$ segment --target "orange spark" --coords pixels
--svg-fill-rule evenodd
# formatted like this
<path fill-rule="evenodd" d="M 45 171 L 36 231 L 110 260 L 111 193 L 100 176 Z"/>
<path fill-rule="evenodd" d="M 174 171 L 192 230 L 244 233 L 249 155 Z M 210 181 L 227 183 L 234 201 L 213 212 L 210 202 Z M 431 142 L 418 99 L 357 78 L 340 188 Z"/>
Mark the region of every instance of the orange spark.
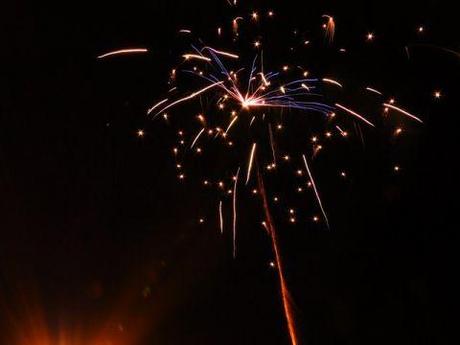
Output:
<path fill-rule="evenodd" d="M 373 124 L 361 115 L 337 103 L 335 103 L 335 107 L 336 106 L 341 109 L 360 119 L 369 125 L 373 127 L 375 127 L 375 125 Z"/>
<path fill-rule="evenodd" d="M 383 105 L 388 108 L 395 110 L 417 121 L 421 123 L 423 123 L 423 121 L 414 115 L 413 115 L 406 111 L 400 108 L 388 103 L 384 103 Z"/>
<path fill-rule="evenodd" d="M 335 32 L 335 22 L 333 17 L 328 15 L 324 15 L 321 17 L 326 18 L 327 18 L 327 24 L 325 24 L 325 30 L 326 30 L 325 34 L 330 43 L 333 41 Z"/>
<path fill-rule="evenodd" d="M 97 56 L 98 59 L 100 59 L 115 55 L 122 55 L 140 53 L 144 53 L 148 52 L 148 49 L 144 48 L 130 48 L 128 49 L 124 49 L 113 51 Z"/>
<path fill-rule="evenodd" d="M 248 167 L 247 171 L 246 184 L 247 185 L 249 181 L 251 173 L 253 162 L 254 157 L 256 149 L 256 143 L 253 143 L 253 144 L 250 155 L 249 160 Z"/>
<path fill-rule="evenodd" d="M 224 228 L 223 214 L 222 207 L 222 201 L 220 201 L 219 204 L 219 216 L 220 230 L 221 234 L 223 234 Z"/>
<path fill-rule="evenodd" d="M 341 84 L 335 80 L 328 78 L 323 78 L 322 80 L 325 82 L 333 84 L 338 86 L 342 88 L 343 87 L 342 84 Z"/>
<path fill-rule="evenodd" d="M 201 55 L 195 54 L 184 54 L 183 57 L 186 60 L 195 59 L 207 61 L 211 61 L 211 59 L 207 57 Z"/>
<path fill-rule="evenodd" d="M 370 87 L 366 87 L 366 91 L 367 90 L 374 93 L 381 95 L 383 94 L 379 91 L 375 89 Z"/>

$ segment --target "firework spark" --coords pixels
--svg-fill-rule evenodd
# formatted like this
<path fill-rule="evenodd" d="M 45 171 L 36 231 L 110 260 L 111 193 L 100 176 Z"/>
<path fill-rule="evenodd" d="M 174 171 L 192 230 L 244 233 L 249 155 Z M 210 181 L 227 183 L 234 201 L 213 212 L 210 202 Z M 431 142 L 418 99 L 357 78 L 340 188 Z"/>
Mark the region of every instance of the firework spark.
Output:
<path fill-rule="evenodd" d="M 374 93 L 379 94 L 377 95 L 382 95 L 382 92 L 379 91 L 375 89 L 370 87 L 366 87 L 366 91 L 367 90 Z"/>
<path fill-rule="evenodd" d="M 246 181 L 246 185 L 248 184 L 249 180 L 250 180 L 253 163 L 255 153 L 256 149 L 256 143 L 253 143 L 251 151 L 249 158 L 247 172 Z"/>
<path fill-rule="evenodd" d="M 239 56 L 236 54 L 219 50 L 213 48 L 208 46 L 205 47 L 201 49 L 203 50 L 201 51 L 208 50 L 216 54 L 220 55 L 234 59 L 239 59 Z"/>
<path fill-rule="evenodd" d="M 398 107 L 388 103 L 385 103 L 382 105 L 388 108 L 392 109 L 401 113 L 421 123 L 423 123 L 423 121 L 419 118 L 412 114 Z"/>
<path fill-rule="evenodd" d="M 322 17 L 327 19 L 327 23 L 325 24 L 324 25 L 325 31 L 325 35 L 329 42 L 330 44 L 334 40 L 335 30 L 335 22 L 333 17 L 329 15 L 323 15 Z"/>
<path fill-rule="evenodd" d="M 148 49 L 144 48 L 127 48 L 129 49 L 125 49 L 117 50 L 105 53 L 98 56 L 96 57 L 99 59 L 101 59 L 116 55 L 120 55 L 135 54 L 144 53 L 148 52 Z"/>
<path fill-rule="evenodd" d="M 236 235 L 237 215 L 237 188 L 240 169 L 240 167 L 238 167 L 235 177 L 234 181 L 233 194 L 233 200 L 232 204 L 233 208 L 232 231 L 233 237 L 233 256 L 235 259 L 236 255 Z"/>
<path fill-rule="evenodd" d="M 366 119 L 366 118 L 352 110 L 340 104 L 336 103 L 335 105 L 339 108 L 356 117 L 363 121 L 369 125 L 373 127 L 375 127 L 375 125 Z"/>
<path fill-rule="evenodd" d="M 223 213 L 222 204 L 222 200 L 220 200 L 219 203 L 219 219 L 220 231 L 222 235 L 224 231 L 224 224 Z"/>
<path fill-rule="evenodd" d="M 235 116 L 226 129 L 224 133 L 226 136 L 228 132 L 236 121 L 237 121 L 238 117 L 239 116 Z"/>
<path fill-rule="evenodd" d="M 207 61 L 207 62 L 211 61 L 211 59 L 207 57 L 201 55 L 195 54 L 184 54 L 183 57 L 185 60 L 189 60 L 194 59 Z"/>
<path fill-rule="evenodd" d="M 167 99 L 167 98 L 160 101 L 154 105 L 150 108 L 148 109 L 147 114 L 151 114 L 150 113 L 161 105 L 167 102 L 169 100 Z"/>
<path fill-rule="evenodd" d="M 323 78 L 322 81 L 328 83 L 333 84 L 340 87 L 341 88 L 343 88 L 342 84 L 335 80 L 328 78 Z"/>
<path fill-rule="evenodd" d="M 195 137 L 190 147 L 191 148 L 193 148 L 196 143 L 197 142 L 199 138 L 205 130 L 205 128 L 202 128 Z"/>
<path fill-rule="evenodd" d="M 155 114 L 155 117 L 161 113 L 174 106 L 180 103 L 190 100 L 203 93 L 210 89 L 215 87 L 223 83 L 221 80 L 220 82 L 216 82 L 203 88 L 199 90 L 194 92 L 188 96 L 182 98 L 172 103 L 165 107 L 160 111 Z"/>
<path fill-rule="evenodd" d="M 302 155 L 303 160 L 312 186 L 314 190 L 318 203 L 325 219 L 327 225 L 329 228 L 329 223 L 327 215 L 324 208 L 318 191 L 310 169 L 306 158 L 305 155 Z"/>

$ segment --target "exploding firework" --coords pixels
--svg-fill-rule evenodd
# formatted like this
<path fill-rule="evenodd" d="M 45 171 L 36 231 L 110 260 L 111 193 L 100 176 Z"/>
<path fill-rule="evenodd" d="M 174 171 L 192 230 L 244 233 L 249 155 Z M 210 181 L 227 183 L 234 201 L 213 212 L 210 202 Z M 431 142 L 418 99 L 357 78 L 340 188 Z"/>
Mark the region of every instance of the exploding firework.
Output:
<path fill-rule="evenodd" d="M 194 38 L 190 29 L 179 30 L 190 42 L 179 55 L 180 61 L 171 71 L 167 94 L 148 108 L 147 114 L 152 119 L 166 119 L 170 124 L 173 117 L 178 117 L 177 144 L 172 151 L 176 163 L 178 180 L 185 181 L 187 168 L 194 169 L 206 155 L 217 172 L 206 171 L 199 182 L 206 188 L 215 188 L 218 196 L 216 200 L 217 226 L 221 234 L 226 231 L 226 216 L 231 214 L 232 256 L 237 257 L 238 206 L 242 188 L 246 188 L 256 195 L 260 193 L 264 212 L 263 226 L 271 241 L 274 259 L 273 267 L 277 269 L 281 297 L 291 344 L 300 344 L 290 295 L 285 276 L 278 233 L 271 210 L 274 204 L 279 204 L 279 196 L 271 193 L 267 175 L 272 182 L 274 176 L 289 182 L 297 193 L 309 193 L 316 203 L 311 219 L 327 228 L 331 226 L 327 203 L 322 199 L 321 186 L 315 179 L 314 161 L 326 145 L 333 152 L 334 142 L 348 139 L 353 128 L 363 139 L 361 126 L 368 127 L 371 132 L 377 130 L 384 118 L 375 114 L 395 113 L 421 123 L 421 119 L 404 108 L 394 104 L 394 99 L 385 100 L 384 92 L 369 86 L 361 86 L 362 96 L 371 99 L 373 106 L 371 115 L 361 113 L 354 97 L 347 98 L 348 83 L 338 76 L 320 75 L 301 66 L 299 62 L 286 63 L 278 59 L 284 52 L 266 49 L 260 34 L 250 35 L 254 26 L 259 28 L 263 19 L 269 21 L 276 15 L 272 10 L 244 13 L 230 19 L 227 24 L 217 26 L 218 47 L 205 44 L 203 39 Z M 334 47 L 335 19 L 330 15 L 322 15 L 325 41 L 329 49 L 343 53 L 347 50 Z M 309 132 L 317 133 L 306 143 L 297 137 L 302 126 Z M 145 52 L 142 48 L 105 53 L 98 58 L 121 54 Z M 294 30 L 297 46 L 309 46 L 311 41 Z M 294 208 L 287 207 L 289 223 L 297 223 L 298 215 Z M 364 39 L 371 42 L 376 36 L 370 32 Z M 348 177 L 345 171 L 340 171 L 340 178 Z M 394 132 L 398 136 L 403 129 L 397 128 Z M 237 1 L 228 2 L 233 7 L 237 7 Z M 294 55 L 297 49 L 289 48 Z M 138 135 L 143 136 L 145 131 L 139 131 Z M 199 224 L 206 220 L 199 217 Z M 240 32 L 245 29 L 244 39 Z M 292 141 L 304 143 L 293 145 Z"/>

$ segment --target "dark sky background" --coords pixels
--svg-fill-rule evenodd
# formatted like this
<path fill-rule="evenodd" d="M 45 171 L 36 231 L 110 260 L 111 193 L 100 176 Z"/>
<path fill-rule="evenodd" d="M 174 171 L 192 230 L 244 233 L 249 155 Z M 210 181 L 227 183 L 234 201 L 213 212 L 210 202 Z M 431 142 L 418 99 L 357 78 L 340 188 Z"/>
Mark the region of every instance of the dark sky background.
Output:
<path fill-rule="evenodd" d="M 232 260 L 230 238 L 221 238 L 213 218 L 200 226 L 196 220 L 203 214 L 214 216 L 215 201 L 200 192 L 196 186 L 178 184 L 171 155 L 172 134 L 160 124 L 146 120 L 145 109 L 165 91 L 167 77 L 177 53 L 177 29 L 189 26 L 206 37 L 231 13 L 225 1 L 172 1 L 62 3 L 61 5 L 12 3 L 2 10 L 2 63 L 0 110 L 0 344 L 13 344 L 16 334 L 33 334 L 42 319 L 52 339 L 62 329 L 81 336 L 87 345 L 100 332 L 115 345 L 171 344 L 288 344 L 275 271 L 267 266 L 272 257 L 269 240 L 259 226 L 262 216 L 257 201 L 242 201 L 239 230 L 239 258 Z M 410 125 L 413 130 L 402 142 L 388 148 L 382 134 L 367 134 L 368 146 L 354 155 L 355 178 L 347 187 L 325 186 L 333 229 L 301 223 L 293 228 L 279 220 L 288 279 L 296 305 L 296 315 L 303 344 L 448 344 L 454 293 L 455 255 L 458 245 L 454 194 L 457 184 L 454 168 L 458 152 L 456 148 L 460 57 L 428 44 L 460 51 L 454 4 L 437 0 L 406 4 L 400 1 L 271 1 L 242 2 L 242 12 L 272 7 L 288 27 L 317 28 L 323 13 L 333 14 L 337 22 L 337 36 L 357 58 L 348 60 L 346 79 L 377 82 L 425 120 L 424 126 Z M 100 53 L 128 46 L 147 46 L 150 54 L 99 61 L 94 58 Z M 370 56 L 362 40 L 368 31 L 376 32 L 376 50 Z M 316 67 L 323 72 L 339 70 L 326 58 Z M 397 177 L 390 171 L 394 161 L 403 162 L 403 171 Z M 427 29 L 422 38 L 415 32 L 420 23 Z M 273 40 L 284 36 L 281 28 L 272 32 Z M 435 101 L 432 91 L 440 89 L 444 97 Z M 410 61 L 403 49 L 412 43 Z M 135 135 L 140 127 L 146 131 L 144 139 Z M 274 55 L 272 60 L 281 61 L 284 57 Z"/>

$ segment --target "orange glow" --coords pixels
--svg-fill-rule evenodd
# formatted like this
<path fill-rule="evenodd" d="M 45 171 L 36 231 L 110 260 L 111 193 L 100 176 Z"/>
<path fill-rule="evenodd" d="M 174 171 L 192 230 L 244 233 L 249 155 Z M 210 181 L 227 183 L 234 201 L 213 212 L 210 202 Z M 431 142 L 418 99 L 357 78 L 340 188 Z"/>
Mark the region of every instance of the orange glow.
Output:
<path fill-rule="evenodd" d="M 272 267 L 276 267 L 278 274 L 281 296 L 285 316 L 290 338 L 291 345 L 297 345 L 299 344 L 297 332 L 295 324 L 293 308 L 291 302 L 292 299 L 289 292 L 285 279 L 284 270 L 276 232 L 273 220 L 271 215 L 262 177 L 260 171 L 258 171 L 258 183 L 262 198 L 265 215 L 266 220 L 261 223 L 265 228 L 270 236 L 275 257 L 275 260 Z M 290 222 L 295 222 L 295 218 L 291 218 Z"/>

